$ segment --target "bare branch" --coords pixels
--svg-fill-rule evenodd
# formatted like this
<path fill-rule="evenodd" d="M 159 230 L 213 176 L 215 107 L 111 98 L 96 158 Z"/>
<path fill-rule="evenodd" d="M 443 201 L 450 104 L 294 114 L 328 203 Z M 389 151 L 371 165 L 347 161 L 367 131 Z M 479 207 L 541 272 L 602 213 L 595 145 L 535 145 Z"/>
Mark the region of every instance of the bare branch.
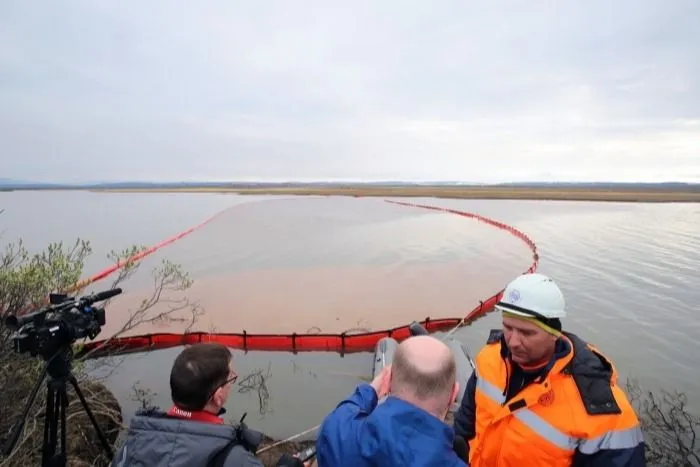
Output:
<path fill-rule="evenodd" d="M 142 262 L 133 258 L 144 251 L 148 248 L 144 246 L 133 246 L 120 252 L 116 252 L 113 250 L 108 254 L 108 258 L 116 265 L 119 266 L 116 277 L 112 281 L 110 289 L 116 288 L 134 274 L 138 269 L 141 263 Z M 106 306 L 110 300 L 109 300 L 105 302 Z"/>
<path fill-rule="evenodd" d="M 191 329 L 203 312 L 198 304 L 186 298 L 178 299 L 170 299 L 163 296 L 164 292 L 182 292 L 192 286 L 192 281 L 180 266 L 167 260 L 163 260 L 160 267 L 153 270 L 153 289 L 150 296 L 142 300 L 138 308 L 129 312 L 129 317 L 121 328 L 102 343 L 81 357 L 81 359 L 86 359 L 99 352 L 105 347 L 113 342 L 113 340 L 138 327 L 145 324 L 163 324 L 177 322 L 186 322 L 186 333 Z M 128 264 L 128 270 L 115 280 L 115 285 L 135 271 L 137 264 Z M 154 314 L 150 312 L 157 304 L 166 305 L 167 310 Z M 182 311 L 187 311 L 182 318 Z"/>
<path fill-rule="evenodd" d="M 153 400 L 156 395 L 157 394 L 147 388 L 140 388 L 140 381 L 136 381 L 132 387 L 133 394 L 130 397 L 131 400 L 137 402 L 141 405 L 141 409 L 148 410 L 154 408 Z"/>
<path fill-rule="evenodd" d="M 269 365 L 265 373 L 260 369 L 253 372 L 248 375 L 239 382 L 239 387 L 238 392 L 244 394 L 253 391 L 257 392 L 259 401 L 259 413 L 262 415 L 269 413 L 268 406 L 270 398 L 270 394 L 267 385 L 267 381 L 271 376 L 271 366 Z"/>
<path fill-rule="evenodd" d="M 0 253 L 0 311 L 3 317 L 45 304 L 49 292 L 71 290 L 82 276 L 84 260 L 91 251 L 88 242 L 77 241 L 74 245 L 51 244 L 42 253 L 30 255 L 20 241 L 5 247 L 5 251 Z M 164 260 L 162 265 L 153 271 L 154 290 L 131 314 L 127 324 L 113 338 L 143 323 L 164 322 L 175 319 L 185 322 L 188 330 L 193 326 L 201 311 L 197 304 L 186 299 L 176 300 L 168 298 L 167 293 L 183 291 L 190 287 L 192 282 L 180 266 Z M 0 444 L 4 442 L 26 401 L 30 389 L 43 368 L 44 361 L 15 353 L 8 344 L 9 331 L 3 324 L 0 328 L 0 384 L 5 390 L 2 398 L 7 402 L 0 405 Z M 115 398 L 98 380 L 106 378 L 120 365 L 124 358 L 110 357 L 97 360 L 88 360 L 84 357 L 74 361 L 73 373 L 79 381 L 89 404 L 109 438 L 115 443 L 118 431 L 122 428 L 121 409 Z M 81 403 L 72 402 L 67 412 L 69 465 L 108 465 L 110 460 L 105 458 L 90 422 L 82 411 Z M 15 465 L 20 458 L 23 464 L 39 464 L 40 449 L 43 436 L 43 420 L 46 386 L 43 385 L 29 414 L 18 444 L 12 455 L 0 461 L 0 467 Z M 134 254 L 143 251 L 143 247 L 133 247 L 118 253 L 111 252 L 110 258 L 121 266 L 112 282 L 112 288 L 126 280 L 137 270 L 141 262 L 130 260 Z M 159 303 L 166 305 L 165 311 L 153 314 L 153 308 Z M 103 373 L 100 378 L 95 378 L 94 373 Z M 69 391 L 69 397 L 74 397 L 73 391 Z M 148 395 L 147 389 L 139 394 Z"/>
<path fill-rule="evenodd" d="M 667 466 L 683 466 L 700 465 L 700 447 L 697 442 L 697 434 L 700 429 L 700 417 L 691 414 L 687 408 L 687 397 L 683 393 L 661 390 L 657 394 L 650 392 L 643 392 L 636 380 L 631 379 L 626 382 L 626 388 L 631 402 L 637 411 L 644 434 L 647 446 L 646 453 L 647 461 L 650 465 Z"/>

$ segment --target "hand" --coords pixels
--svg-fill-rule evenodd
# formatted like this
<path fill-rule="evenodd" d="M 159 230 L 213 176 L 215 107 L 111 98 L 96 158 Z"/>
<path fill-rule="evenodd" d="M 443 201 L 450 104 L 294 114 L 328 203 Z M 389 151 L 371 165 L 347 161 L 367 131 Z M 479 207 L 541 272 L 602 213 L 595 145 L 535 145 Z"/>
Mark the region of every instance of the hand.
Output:
<path fill-rule="evenodd" d="M 311 459 L 305 462 L 303 462 L 303 466 L 306 467 L 311 467 L 313 464 L 314 466 L 314 461 L 315 461 L 313 457 Z M 294 456 L 298 458 L 298 454 Z"/>
<path fill-rule="evenodd" d="M 375 390 L 379 399 L 381 399 L 389 393 L 390 386 L 391 366 L 392 365 L 388 365 L 382 369 L 382 370 L 375 378 L 372 382 L 371 385 Z"/>
<path fill-rule="evenodd" d="M 301 462 L 298 453 L 293 455 L 287 454 L 289 453 L 284 453 L 277 462 L 276 467 L 299 467 L 297 466 L 312 467 L 315 461 L 313 457 L 309 460 L 305 462 Z"/>
<path fill-rule="evenodd" d="M 298 455 L 292 455 L 288 453 L 284 453 L 279 459 L 275 467 L 297 467 L 299 466 L 310 467 L 312 460 L 304 463 L 298 458 Z"/>

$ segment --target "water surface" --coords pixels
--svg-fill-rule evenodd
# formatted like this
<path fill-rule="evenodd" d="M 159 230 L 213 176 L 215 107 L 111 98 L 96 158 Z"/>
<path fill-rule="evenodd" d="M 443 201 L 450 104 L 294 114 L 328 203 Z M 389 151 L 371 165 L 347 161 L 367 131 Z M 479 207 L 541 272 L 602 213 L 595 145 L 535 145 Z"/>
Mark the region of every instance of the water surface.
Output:
<path fill-rule="evenodd" d="M 484 230 L 483 234 L 468 221 L 451 216 L 390 210 L 380 203 L 359 203 L 364 200 L 325 198 L 322 203 L 282 201 L 279 197 L 242 197 L 234 195 L 179 194 L 0 193 L 0 230 L 4 242 L 20 236 L 35 250 L 50 241 L 73 240 L 77 235 L 91 240 L 96 250 L 87 267 L 89 273 L 106 266 L 105 253 L 135 243 L 152 244 L 232 205 L 241 205 L 227 212 L 226 229 L 191 238 L 188 248 L 170 249 L 173 258 L 188 264 L 203 282 L 246 276 L 251 280 L 254 274 L 277 274 L 277 281 L 289 271 L 308 275 L 308 285 L 293 284 L 284 291 L 296 303 L 320 290 L 346 307 L 371 301 L 347 283 L 347 279 L 369 272 L 382 280 L 383 299 L 410 303 L 408 297 L 426 294 L 430 309 L 414 318 L 453 310 L 463 302 L 470 309 L 471 295 L 523 270 L 528 249 L 506 237 Z M 700 385 L 695 357 L 698 353 L 700 282 L 700 204 L 649 204 L 425 199 L 413 201 L 472 211 L 507 222 L 524 231 L 536 241 L 541 258 L 540 271 L 555 278 L 566 295 L 569 315 L 564 321 L 565 328 L 594 343 L 613 360 L 623 377 L 637 377 L 648 389 L 669 388 L 687 392 L 692 409 L 700 413 Z M 265 377 L 269 401 L 261 407 L 257 392 L 233 393 L 228 412 L 234 418 L 247 410 L 249 422 L 275 436 L 287 436 L 314 425 L 371 370 L 371 354 L 340 355 L 325 353 L 297 354 L 234 351 L 242 374 L 261 373 Z M 123 403 L 127 418 L 137 406 L 128 396 L 136 380 L 157 393 L 156 402 L 165 405 L 169 400 L 168 373 L 177 348 L 127 357 L 107 381 Z M 499 316 L 493 314 L 456 333 L 474 352 L 485 342 L 489 329 L 499 325 Z M 400 287 L 412 277 L 423 286 Z M 395 311 L 391 301 L 382 312 L 388 316 Z M 373 281 L 356 285 L 365 292 Z M 452 284 L 448 280 L 456 274 L 464 274 Z M 319 299 L 315 307 L 332 305 Z M 232 242 L 221 242 L 224 233 Z"/>

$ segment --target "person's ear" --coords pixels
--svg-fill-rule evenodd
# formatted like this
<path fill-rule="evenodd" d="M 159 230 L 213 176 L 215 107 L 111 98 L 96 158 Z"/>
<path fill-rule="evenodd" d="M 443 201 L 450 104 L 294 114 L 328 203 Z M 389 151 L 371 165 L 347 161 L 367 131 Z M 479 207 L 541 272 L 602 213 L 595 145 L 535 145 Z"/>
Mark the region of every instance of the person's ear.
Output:
<path fill-rule="evenodd" d="M 224 391 L 223 387 L 219 387 L 214 393 L 211 400 L 216 406 L 223 407 L 225 403 L 224 396 Z"/>
<path fill-rule="evenodd" d="M 383 379 L 382 384 L 384 391 L 385 395 L 389 393 L 391 388 L 391 383 L 393 374 L 391 365 L 390 365 L 386 367 L 386 372 Z"/>

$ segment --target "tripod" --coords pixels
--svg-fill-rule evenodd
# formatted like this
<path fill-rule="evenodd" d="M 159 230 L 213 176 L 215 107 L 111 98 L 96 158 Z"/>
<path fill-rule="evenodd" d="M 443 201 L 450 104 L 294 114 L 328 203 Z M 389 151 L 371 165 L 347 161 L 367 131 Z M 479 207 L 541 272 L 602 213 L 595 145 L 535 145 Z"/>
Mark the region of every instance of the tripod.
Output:
<path fill-rule="evenodd" d="M 42 467 L 65 467 L 67 458 L 66 449 L 66 409 L 68 402 L 66 383 L 70 383 L 73 387 L 100 440 L 102 446 L 111 461 L 114 453 L 105 435 L 99 426 L 95 417 L 90 409 L 74 375 L 71 371 L 71 356 L 70 345 L 61 348 L 48 360 L 34 386 L 18 423 L 14 428 L 3 450 L 4 455 L 8 456 L 13 451 L 22 430 L 28 414 L 34 402 L 41 384 L 48 373 L 46 407 L 45 412 L 43 446 L 42 451 Z M 60 452 L 56 452 L 58 441 L 58 431 L 60 427 Z"/>

